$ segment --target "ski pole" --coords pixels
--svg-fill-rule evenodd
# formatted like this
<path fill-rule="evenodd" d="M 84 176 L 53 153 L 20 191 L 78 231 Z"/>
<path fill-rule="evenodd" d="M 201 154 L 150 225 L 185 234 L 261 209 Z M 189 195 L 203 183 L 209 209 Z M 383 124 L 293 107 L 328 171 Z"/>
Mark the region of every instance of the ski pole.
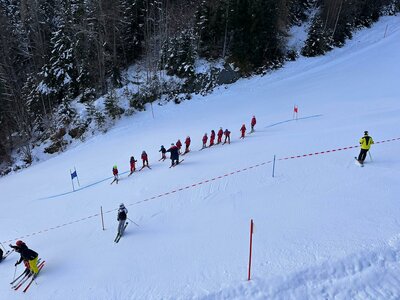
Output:
<path fill-rule="evenodd" d="M 133 223 L 138 227 L 140 227 L 137 223 L 128 218 L 127 219 L 129 220 Z"/>
<path fill-rule="evenodd" d="M 13 282 L 15 279 L 15 278 L 18 264 L 17 266 L 16 264 L 13 278 Z"/>
<path fill-rule="evenodd" d="M 370 151 L 368 151 L 368 152 L 370 159 L 371 163 L 373 161 Z"/>

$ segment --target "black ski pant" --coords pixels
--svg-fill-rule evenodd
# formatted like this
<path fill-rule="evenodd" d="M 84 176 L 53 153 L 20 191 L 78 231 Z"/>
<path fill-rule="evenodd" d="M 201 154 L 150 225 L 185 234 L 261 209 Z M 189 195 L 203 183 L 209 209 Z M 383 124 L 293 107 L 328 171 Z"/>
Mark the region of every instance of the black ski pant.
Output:
<path fill-rule="evenodd" d="M 123 233 L 126 220 L 119 220 L 118 228 L 118 232 L 121 236 Z"/>
<path fill-rule="evenodd" d="M 175 165 L 179 163 L 179 157 L 177 158 L 172 158 L 171 161 L 171 165 Z"/>
<path fill-rule="evenodd" d="M 361 148 L 360 153 L 358 157 L 358 159 L 360 162 L 364 162 L 365 159 L 368 151 L 368 149 L 362 149 Z"/>

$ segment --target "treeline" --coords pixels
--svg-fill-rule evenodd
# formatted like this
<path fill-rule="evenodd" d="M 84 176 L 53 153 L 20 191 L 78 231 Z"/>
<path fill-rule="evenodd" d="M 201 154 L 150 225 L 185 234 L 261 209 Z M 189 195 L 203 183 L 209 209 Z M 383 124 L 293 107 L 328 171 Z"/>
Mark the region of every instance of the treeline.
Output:
<path fill-rule="evenodd" d="M 311 10 L 319 10 L 312 22 L 310 34 L 302 53 L 307 56 L 320 55 L 333 47 L 342 45 L 356 26 L 368 26 L 378 18 L 384 8 L 392 12 L 399 11 L 399 0 L 174 0 L 0 0 L 0 163 L 9 160 L 11 152 L 16 149 L 23 151 L 26 164 L 31 162 L 32 141 L 51 139 L 61 150 L 64 142 L 62 138 L 76 113 L 70 106 L 71 100 L 77 98 L 87 106 L 88 122 L 93 118 L 101 125 L 106 116 L 94 109 L 93 102 L 99 95 L 107 94 L 106 109 L 112 118 L 124 112 L 115 103 L 113 89 L 124 84 L 121 72 L 130 65 L 139 62 L 146 70 L 146 86 L 157 86 L 150 93 L 142 92 L 132 95 L 131 109 L 142 109 L 145 103 L 153 101 L 163 93 L 171 93 L 160 81 L 159 71 L 182 78 L 186 85 L 184 92 L 195 91 L 196 82 L 194 65 L 197 58 L 222 59 L 233 64 L 244 75 L 280 67 L 286 59 L 294 59 L 298 55 L 286 47 L 289 26 L 306 21 Z M 71 135 L 79 136 L 88 124 L 79 124 Z"/>

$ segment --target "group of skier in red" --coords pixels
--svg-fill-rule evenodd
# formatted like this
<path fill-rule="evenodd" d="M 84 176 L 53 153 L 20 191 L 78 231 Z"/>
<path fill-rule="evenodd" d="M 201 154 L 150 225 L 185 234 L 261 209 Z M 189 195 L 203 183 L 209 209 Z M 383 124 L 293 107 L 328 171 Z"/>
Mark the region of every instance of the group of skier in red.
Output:
<path fill-rule="evenodd" d="M 190 152 L 191 139 L 188 135 L 184 141 L 185 147 L 183 154 L 181 149 L 183 145 L 179 138 L 175 145 L 173 142 L 168 150 L 162 145 L 159 151 L 161 153 L 161 157 L 158 161 L 163 161 L 167 158 L 166 153 L 169 152 L 170 154 L 171 164 L 170 168 L 174 167 L 184 160 L 179 160 L 179 155 L 184 155 Z M 208 137 L 206 132 L 202 138 L 202 147 L 200 150 L 220 144 L 224 145 L 226 143 L 230 144 L 230 138 L 231 132 L 227 129 L 223 130 L 221 126 L 217 133 L 213 129 L 211 132 L 209 141 L 209 145 L 207 147 Z M 142 151 L 141 158 L 142 162 L 142 166 L 139 171 L 146 167 L 150 169 L 152 168 L 149 166 L 148 157 L 146 151 Z M 136 166 L 137 160 L 131 155 L 130 162 L 130 173 L 128 176 L 132 175 L 136 170 Z M 118 183 L 118 169 L 115 164 L 112 170 L 114 178 L 113 182 Z M 257 122 L 255 116 L 253 116 L 250 123 L 251 129 L 249 134 L 254 132 L 254 128 Z M 240 139 L 244 139 L 245 137 L 247 128 L 244 123 L 240 129 L 241 134 Z M 215 141 L 216 137 L 217 139 L 216 144 Z M 224 137 L 224 141 L 222 142 L 223 137 Z"/>

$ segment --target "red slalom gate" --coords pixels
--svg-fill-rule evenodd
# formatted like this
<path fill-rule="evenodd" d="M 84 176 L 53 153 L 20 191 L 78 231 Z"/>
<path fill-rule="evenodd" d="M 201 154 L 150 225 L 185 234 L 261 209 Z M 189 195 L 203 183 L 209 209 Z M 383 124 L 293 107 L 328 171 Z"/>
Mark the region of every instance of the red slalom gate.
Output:
<path fill-rule="evenodd" d="M 253 219 L 251 219 L 250 226 L 250 246 L 249 257 L 248 274 L 248 282 L 251 278 L 251 270 L 252 254 L 252 242 L 253 230 L 254 226 Z"/>

